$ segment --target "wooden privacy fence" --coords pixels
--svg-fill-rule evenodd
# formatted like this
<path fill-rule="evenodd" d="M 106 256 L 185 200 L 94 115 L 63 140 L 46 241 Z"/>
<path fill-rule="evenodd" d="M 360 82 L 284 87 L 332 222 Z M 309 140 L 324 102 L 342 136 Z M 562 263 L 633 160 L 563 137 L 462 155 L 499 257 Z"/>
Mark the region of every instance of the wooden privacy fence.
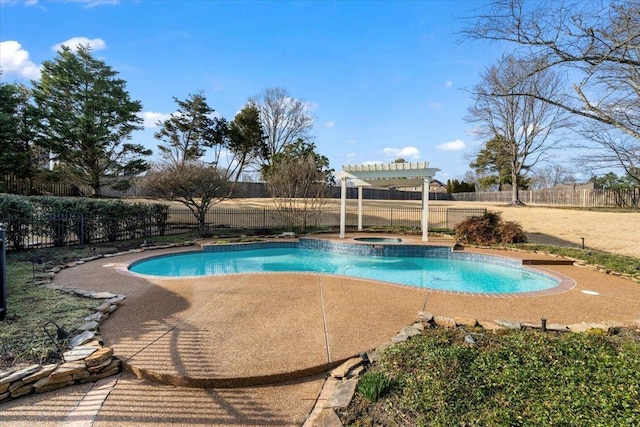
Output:
<path fill-rule="evenodd" d="M 0 222 L 9 224 L 5 247 L 10 250 L 36 248 L 54 247 L 118 241 L 186 233 L 198 230 L 198 223 L 190 210 L 185 208 L 170 208 L 168 212 L 168 216 L 161 221 L 154 216 L 119 219 L 104 216 L 37 213 L 30 218 L 0 218 Z M 300 223 L 288 224 L 286 218 L 291 218 L 292 211 L 284 213 L 272 208 L 250 209 L 212 209 L 207 213 L 205 221 L 207 230 L 213 234 L 217 234 L 235 230 L 265 230 L 283 228 L 287 225 L 297 227 L 302 225 L 303 211 L 294 216 Z M 421 229 L 421 208 L 363 208 L 363 227 L 400 227 Z M 441 207 L 431 207 L 429 211 L 429 226 L 431 230 L 451 230 L 457 224 L 470 217 L 483 215 L 487 209 L 464 209 Z M 340 215 L 339 208 L 325 208 L 308 214 L 307 227 L 338 227 Z M 358 222 L 358 208 L 347 208 L 346 223 L 347 227 L 356 227 Z"/>
<path fill-rule="evenodd" d="M 520 199 L 523 203 L 533 205 L 560 206 L 615 208 L 640 208 L 640 188 L 629 188 L 627 189 L 602 189 L 598 190 L 586 189 L 555 189 L 533 190 L 519 190 Z M 457 193 L 451 195 L 454 201 L 494 202 L 505 203 L 511 202 L 512 191 Z"/>

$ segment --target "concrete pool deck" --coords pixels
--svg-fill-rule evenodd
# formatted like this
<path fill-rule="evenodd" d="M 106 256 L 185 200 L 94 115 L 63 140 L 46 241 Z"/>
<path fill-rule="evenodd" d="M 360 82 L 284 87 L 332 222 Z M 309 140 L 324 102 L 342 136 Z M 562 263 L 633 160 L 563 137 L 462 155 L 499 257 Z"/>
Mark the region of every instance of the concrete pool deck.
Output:
<path fill-rule="evenodd" d="M 480 320 L 539 321 L 543 316 L 549 323 L 612 322 L 634 325 L 640 318 L 640 284 L 619 277 L 569 265 L 553 265 L 557 258 L 537 254 L 474 249 L 464 250 L 548 262 L 542 269 L 563 274 L 575 280 L 576 286 L 562 292 L 530 296 L 496 296 L 435 291 L 348 278 L 305 274 L 251 274 L 191 279 L 152 279 L 122 274 L 117 269 L 138 259 L 163 253 L 198 249 L 189 248 L 136 253 L 101 259 L 61 271 L 55 278 L 56 284 L 96 291 L 106 291 L 128 296 L 119 309 L 103 323 L 100 330 L 102 337 L 126 366 L 127 374 L 101 385 L 108 389 L 89 424 L 86 413 L 78 410 L 90 395 L 91 385 L 77 386 L 2 404 L 0 419 L 3 425 L 109 425 L 301 425 L 313 407 L 323 384 L 322 373 L 342 360 L 385 343 L 404 326 L 412 323 L 419 311 L 427 311 L 437 316 L 474 318 Z M 434 239 L 428 244 L 451 244 L 451 240 Z M 256 386 L 289 380 L 286 384 Z"/>

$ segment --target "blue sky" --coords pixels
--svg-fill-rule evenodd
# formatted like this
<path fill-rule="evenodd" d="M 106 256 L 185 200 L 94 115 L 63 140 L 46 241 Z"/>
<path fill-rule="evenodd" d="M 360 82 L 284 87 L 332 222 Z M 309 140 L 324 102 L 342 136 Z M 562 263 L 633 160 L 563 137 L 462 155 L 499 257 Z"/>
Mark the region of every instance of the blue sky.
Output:
<path fill-rule="evenodd" d="M 475 153 L 479 142 L 471 133 L 472 126 L 463 120 L 472 97 L 465 91 L 478 82 L 480 72 L 502 53 L 498 46 L 484 43 L 459 43 L 460 18 L 483 4 L 479 1 L 214 1 L 111 0 L 25 1 L 0 0 L 0 55 L 3 81 L 27 83 L 37 76 L 41 61 L 54 59 L 59 44 L 92 43 L 94 54 L 120 73 L 132 98 L 142 102 L 146 128 L 133 135 L 133 140 L 157 151 L 154 122 L 176 110 L 173 96 L 183 100 L 191 93 L 203 90 L 211 107 L 230 121 L 249 98 L 273 87 L 286 88 L 293 97 L 310 103 L 315 122 L 312 134 L 319 153 L 328 157 L 333 168 L 340 171 L 342 165 L 375 162 L 387 163 L 401 157 L 409 161 L 425 161 L 441 169 L 436 179 L 461 178 L 468 169 L 469 155 Z"/>

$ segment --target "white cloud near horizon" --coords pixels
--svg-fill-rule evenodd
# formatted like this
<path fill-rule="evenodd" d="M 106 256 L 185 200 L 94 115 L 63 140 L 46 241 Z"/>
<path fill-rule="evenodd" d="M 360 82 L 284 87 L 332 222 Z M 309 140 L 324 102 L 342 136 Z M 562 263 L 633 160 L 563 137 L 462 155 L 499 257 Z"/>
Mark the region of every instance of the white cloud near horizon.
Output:
<path fill-rule="evenodd" d="M 57 44 L 52 47 L 52 51 L 59 52 L 62 48 L 63 45 L 69 47 L 72 52 L 77 52 L 79 45 L 88 46 L 94 51 L 101 50 L 106 48 L 106 44 L 103 39 L 98 38 L 90 39 L 86 37 L 72 37 L 72 38 Z"/>
<path fill-rule="evenodd" d="M 327 128 L 331 128 L 335 127 L 336 124 L 335 121 L 328 121 L 325 125 Z"/>
<path fill-rule="evenodd" d="M 29 79 L 40 79 L 40 66 L 32 62 L 29 58 L 29 52 L 23 48 L 19 42 L 10 40 L 11 41 L 6 41 L 0 42 L 0 69 L 5 77 L 9 75 L 17 75 L 22 78 Z"/>
<path fill-rule="evenodd" d="M 143 126 L 146 128 L 154 128 L 159 127 L 157 123 L 166 121 L 174 116 L 179 116 L 182 114 L 178 112 L 168 113 L 163 113 L 157 112 L 147 111 L 138 114 L 143 120 Z M 217 118 L 221 118 L 221 115 L 216 111 L 211 114 L 207 116 L 212 119 Z"/>
<path fill-rule="evenodd" d="M 412 146 L 408 146 L 400 149 L 394 148 L 384 148 L 383 151 L 387 157 L 391 157 L 395 159 L 400 158 L 404 158 L 415 159 L 419 158 L 420 152 L 418 148 Z"/>
<path fill-rule="evenodd" d="M 449 80 L 446 80 L 444 84 L 445 88 L 447 88 L 447 89 L 452 87 L 453 85 L 453 81 Z"/>
<path fill-rule="evenodd" d="M 147 112 L 143 112 L 139 115 L 143 120 L 143 124 L 145 128 L 149 128 L 158 127 L 157 123 L 160 121 L 164 121 L 171 118 L 171 113 L 165 113 L 153 112 L 149 111 Z"/>
<path fill-rule="evenodd" d="M 458 139 L 456 140 L 447 142 L 436 146 L 436 149 L 444 151 L 458 151 L 462 150 L 466 148 L 466 143 L 462 140 Z"/>

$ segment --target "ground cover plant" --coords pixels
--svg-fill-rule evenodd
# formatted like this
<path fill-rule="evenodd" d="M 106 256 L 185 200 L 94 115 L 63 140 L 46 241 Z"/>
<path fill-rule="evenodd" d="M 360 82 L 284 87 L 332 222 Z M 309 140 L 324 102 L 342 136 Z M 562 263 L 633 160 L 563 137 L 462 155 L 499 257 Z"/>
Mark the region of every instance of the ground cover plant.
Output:
<path fill-rule="evenodd" d="M 500 335 L 440 328 L 433 329 L 385 351 L 381 360 L 373 369 L 381 375 L 392 379 L 395 384 L 389 393 L 373 403 L 358 390 L 350 407 L 340 414 L 345 425 L 358 426 L 552 426 L 597 425 L 601 426 L 640 425 L 640 332 L 627 330 L 612 336 L 593 333 L 553 333 L 537 331 L 513 331 Z M 472 335 L 474 340 L 464 340 L 467 335 Z"/>

